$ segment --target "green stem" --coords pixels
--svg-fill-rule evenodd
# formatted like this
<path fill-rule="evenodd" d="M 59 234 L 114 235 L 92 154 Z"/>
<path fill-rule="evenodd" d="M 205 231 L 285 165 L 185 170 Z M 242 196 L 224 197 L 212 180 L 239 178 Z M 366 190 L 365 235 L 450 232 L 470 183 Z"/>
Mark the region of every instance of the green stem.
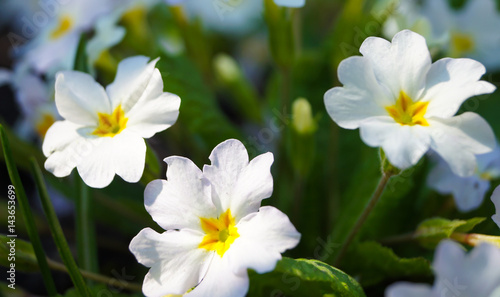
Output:
<path fill-rule="evenodd" d="M 46 260 L 46 256 L 42 246 L 33 215 L 29 206 L 29 203 L 25 192 L 16 166 L 12 156 L 12 152 L 4 129 L 2 125 L 0 125 L 0 137 L 2 144 L 6 164 L 9 175 L 16 192 L 17 200 L 24 218 L 28 235 L 33 246 L 36 257 L 39 265 L 43 280 L 49 296 L 57 296 L 57 292 L 56 287 Z"/>
<path fill-rule="evenodd" d="M 91 280 L 101 283 L 111 285 L 114 287 L 122 289 L 128 289 L 126 290 L 141 292 L 142 288 L 140 284 L 130 283 L 124 280 L 121 280 L 82 270 L 80 270 L 81 275 L 85 278 Z M 68 268 L 61 263 L 54 261 L 50 259 L 47 259 L 49 265 L 51 269 L 63 272 L 68 273 Z"/>
<path fill-rule="evenodd" d="M 341 260 L 345 254 L 348 248 L 372 211 L 379 200 L 380 199 L 387 184 L 392 175 L 393 174 L 387 173 L 383 173 L 378 185 L 374 193 L 366 205 L 364 210 L 357 220 L 356 223 L 350 232 L 343 244 L 335 260 L 335 266 L 339 265 Z"/>
<path fill-rule="evenodd" d="M 91 296 L 87 288 L 84 280 L 74 260 L 58 219 L 51 202 L 45 184 L 42 173 L 35 159 L 31 157 L 31 164 L 32 170 L 38 190 L 42 206 L 57 248 L 62 259 L 67 268 L 72 281 L 80 296 Z"/>
<path fill-rule="evenodd" d="M 76 202 L 76 240 L 78 261 L 82 268 L 89 271 L 96 272 L 98 271 L 95 232 L 95 228 L 91 212 L 92 204 L 90 190 L 89 188 L 78 175 L 75 175 L 75 179 L 78 186 L 78 192 Z"/>

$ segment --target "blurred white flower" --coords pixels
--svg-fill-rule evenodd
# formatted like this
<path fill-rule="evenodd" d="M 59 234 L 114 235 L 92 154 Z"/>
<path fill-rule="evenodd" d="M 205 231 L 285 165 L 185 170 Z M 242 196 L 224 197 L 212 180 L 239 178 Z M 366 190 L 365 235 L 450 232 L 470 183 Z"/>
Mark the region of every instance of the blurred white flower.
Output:
<path fill-rule="evenodd" d="M 58 177 L 68 176 L 75 167 L 86 184 L 96 188 L 103 188 L 110 184 L 116 174 L 128 182 L 137 182 L 142 175 L 145 163 L 146 146 L 143 138 L 149 138 L 173 125 L 178 118 L 180 98 L 173 94 L 163 92 L 163 82 L 159 70 L 155 68 L 156 60 L 148 63 L 149 57 L 139 56 L 123 60 L 119 65 L 115 81 L 105 89 L 88 74 L 74 71 L 65 71 L 57 74 L 55 86 L 55 98 L 57 109 L 64 120 L 56 122 L 47 132 L 43 145 L 43 153 L 48 157 L 44 167 Z"/>
<path fill-rule="evenodd" d="M 262 20 L 263 1 L 247 0 L 207 0 L 203 1 L 195 0 L 184 0 L 183 4 L 187 12 L 191 17 L 200 18 L 203 25 L 209 29 L 222 33 L 233 35 L 246 33 L 253 29 L 255 29 Z"/>
<path fill-rule="evenodd" d="M 500 293 L 500 256 L 500 249 L 490 244 L 481 244 L 468 253 L 459 244 L 452 241 L 447 240 L 440 243 L 436 251 L 433 267 L 436 277 L 433 287 L 426 284 L 415 284 L 403 282 L 395 283 L 387 288 L 385 297 L 441 297 L 445 296 L 464 297 L 498 297 Z"/>
<path fill-rule="evenodd" d="M 280 6 L 291 7 L 303 7 L 305 4 L 305 0 L 274 0 L 276 4 Z"/>
<path fill-rule="evenodd" d="M 475 113 L 469 112 L 454 116 L 463 102 L 472 96 L 491 93 L 495 90 L 495 86 L 487 82 L 479 80 L 485 72 L 484 66 L 478 62 L 468 59 L 441 59 L 433 64 L 424 38 L 408 29 L 397 34 L 391 42 L 381 38 L 371 37 L 366 39 L 359 50 L 363 56 L 350 57 L 339 64 L 338 75 L 340 81 L 344 86 L 331 89 L 325 95 L 325 103 L 328 113 L 339 126 L 348 129 L 360 129 L 361 138 L 368 145 L 374 147 L 382 147 L 391 163 L 399 168 L 404 169 L 416 164 L 425 153 L 431 149 L 438 153 L 450 166 L 453 172 L 461 176 L 469 176 L 474 173 L 476 166 L 476 155 L 490 152 L 495 146 L 495 139 L 492 129 L 484 119 Z"/>
<path fill-rule="evenodd" d="M 16 124 L 15 128 L 17 135 L 24 139 L 28 139 L 35 136 L 42 140 L 50 126 L 57 120 L 60 119 L 53 98 L 53 91 L 41 77 L 32 73 L 24 61 L 20 60 L 14 67 L 14 71 L 10 71 L 5 69 L 0 69 L 0 85 L 8 84 L 12 88 L 16 102 L 20 108 L 21 114 L 21 118 Z"/>
<path fill-rule="evenodd" d="M 473 176 L 467 177 L 461 177 L 453 173 L 447 163 L 441 158 L 435 154 L 431 154 L 431 159 L 435 160 L 436 165 L 429 174 L 427 179 L 427 183 L 429 187 L 444 195 L 448 194 L 452 194 L 458 209 L 463 212 L 467 212 L 477 209 L 483 202 L 485 194 L 490 188 L 490 183 L 492 180 L 500 177 L 500 150 L 497 146 L 492 152 L 476 156 L 477 162 L 477 168 Z"/>
<path fill-rule="evenodd" d="M 491 199 L 495 206 L 496 210 L 496 214 L 492 216 L 492 218 L 496 224 L 500 227 L 500 186 L 498 186 L 493 193 Z"/>
<path fill-rule="evenodd" d="M 113 2 L 110 0 L 87 0 L 83 1 L 73 1 L 64 5 L 59 5 L 54 15 L 50 18 L 45 26 L 41 27 L 38 36 L 27 44 L 23 50 L 26 59 L 35 70 L 41 73 L 54 73 L 58 70 L 67 70 L 72 68 L 81 34 L 93 28 L 98 18 L 103 15 L 110 12 L 113 8 Z"/>
<path fill-rule="evenodd" d="M 271 206 L 260 207 L 262 200 L 271 196 L 273 189 L 273 181 L 270 169 L 274 156 L 270 153 L 263 154 L 250 161 L 246 150 L 242 143 L 237 140 L 227 140 L 216 147 L 210 155 L 211 165 L 205 165 L 202 172 L 190 159 L 175 156 L 164 159 L 168 165 L 167 180 L 157 180 L 150 183 L 145 190 L 145 207 L 154 219 L 166 232 L 160 234 L 149 228 L 143 229 L 131 242 L 130 249 L 140 263 L 151 268 L 145 278 L 142 292 L 147 296 L 164 296 L 170 294 L 184 294 L 188 297 L 208 296 L 227 297 L 242 297 L 246 295 L 249 285 L 247 269 L 254 269 L 258 274 L 273 271 L 283 252 L 296 246 L 300 240 L 300 236 L 286 215 Z"/>
<path fill-rule="evenodd" d="M 432 40 L 431 44 L 438 43 L 442 45 L 447 55 L 455 58 L 462 57 L 468 57 L 477 60 L 482 63 L 489 69 L 498 69 L 500 65 L 500 58 L 497 51 L 500 46 L 500 34 L 498 30 L 500 26 L 500 15 L 494 0 L 473 0 L 467 1 L 464 7 L 459 10 L 452 9 L 447 0 L 424 0 L 422 6 L 417 5 L 415 0 L 400 0 L 400 8 L 397 14 L 389 19 L 385 27 L 385 31 L 389 36 L 394 30 L 413 29 Z M 406 10 L 405 7 L 412 7 Z"/>

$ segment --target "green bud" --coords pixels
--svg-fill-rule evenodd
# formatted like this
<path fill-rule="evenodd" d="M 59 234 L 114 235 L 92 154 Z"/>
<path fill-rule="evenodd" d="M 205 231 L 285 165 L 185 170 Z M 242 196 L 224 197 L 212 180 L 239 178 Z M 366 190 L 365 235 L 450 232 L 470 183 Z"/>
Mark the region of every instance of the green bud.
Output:
<path fill-rule="evenodd" d="M 380 153 L 381 167 L 383 174 L 391 176 L 399 175 L 399 174 L 403 171 L 392 164 L 391 164 L 382 148 L 380 148 Z"/>
<path fill-rule="evenodd" d="M 293 102 L 292 109 L 292 121 L 293 127 L 298 134 L 310 134 L 315 132 L 317 128 L 316 122 L 313 117 L 312 110 L 311 106 L 307 99 L 303 98 L 298 98 Z"/>
<path fill-rule="evenodd" d="M 230 56 L 226 54 L 219 54 L 215 57 L 214 62 L 214 68 L 216 73 L 220 80 L 226 83 L 231 83 L 236 81 L 241 78 L 241 72 L 239 67 L 234 59 Z"/>

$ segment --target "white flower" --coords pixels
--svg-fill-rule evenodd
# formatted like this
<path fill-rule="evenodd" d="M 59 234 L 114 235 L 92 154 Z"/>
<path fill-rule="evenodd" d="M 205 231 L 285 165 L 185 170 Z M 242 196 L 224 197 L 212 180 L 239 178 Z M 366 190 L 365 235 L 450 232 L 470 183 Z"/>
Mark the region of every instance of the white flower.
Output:
<path fill-rule="evenodd" d="M 305 0 L 274 0 L 276 4 L 280 6 L 293 7 L 303 7 L 305 4 Z"/>
<path fill-rule="evenodd" d="M 441 297 L 445 296 L 464 297 L 496 297 L 500 296 L 500 257 L 500 249 L 490 244 L 482 244 L 474 248 L 471 252 L 467 253 L 459 244 L 452 241 L 446 240 L 439 245 L 436 251 L 433 267 L 436 275 L 436 279 L 433 286 L 425 284 L 415 284 L 402 282 L 391 285 L 386 291 L 385 297 Z"/>
<path fill-rule="evenodd" d="M 249 0 L 211 0 L 207 1 L 191 0 L 184 0 L 184 6 L 188 14 L 192 17 L 199 17 L 202 21 L 203 25 L 212 30 L 231 35 L 240 34 L 244 34 L 257 27 L 262 18 L 263 1 Z"/>
<path fill-rule="evenodd" d="M 170 294 L 184 294 L 188 297 L 206 296 L 229 297 L 244 297 L 250 285 L 246 269 L 252 269 L 259 273 L 272 272 L 283 251 L 297 246 L 300 236 L 285 214 L 273 207 L 268 206 L 260 207 L 262 200 L 271 196 L 273 188 L 273 183 L 270 167 L 273 162 L 273 157 L 271 153 L 262 154 L 249 162 L 248 154 L 242 143 L 237 140 L 227 140 L 216 147 L 210 155 L 211 165 L 205 165 L 202 172 L 190 159 L 175 156 L 164 159 L 168 165 L 167 180 L 157 180 L 150 183 L 145 190 L 145 207 L 154 219 L 166 232 L 160 234 L 149 228 L 143 229 L 131 242 L 130 249 L 140 263 L 151 268 L 144 281 L 143 292 L 146 296 L 164 296 Z"/>
<path fill-rule="evenodd" d="M 407 21 L 398 22 L 398 29 L 413 29 L 415 24 L 415 20 L 419 19 L 429 23 L 432 32 L 433 40 L 440 40 L 448 56 L 456 58 L 461 57 L 468 57 L 479 61 L 485 65 L 488 69 L 498 69 L 500 66 L 500 59 L 498 55 L 498 49 L 500 46 L 500 34 L 498 30 L 500 26 L 500 14 L 496 8 L 496 4 L 494 0 L 473 0 L 467 1 L 464 7 L 458 10 L 451 8 L 447 0 L 425 0 L 422 7 L 414 6 L 410 13 L 401 13 L 398 19 L 407 18 Z M 401 5 L 406 6 L 414 4 L 417 0 L 401 0 Z M 390 18 L 390 22 L 387 27 L 394 27 L 394 19 Z M 427 25 L 423 32 L 428 33 Z"/>
<path fill-rule="evenodd" d="M 495 206 L 496 210 L 496 214 L 492 216 L 492 218 L 496 224 L 500 227 L 500 186 L 498 186 L 493 193 L 491 199 Z"/>
<path fill-rule="evenodd" d="M 391 163 L 402 169 L 415 165 L 424 154 L 431 149 L 438 153 L 450 166 L 453 172 L 461 176 L 468 176 L 473 174 L 476 167 L 475 155 L 489 152 L 496 146 L 493 131 L 485 120 L 475 113 L 467 112 L 457 116 L 453 116 L 465 100 L 476 95 L 491 93 L 496 89 L 492 84 L 479 80 L 485 72 L 483 65 L 471 59 L 442 59 L 432 64 L 429 52 L 423 37 L 409 30 L 404 30 L 395 36 L 392 43 L 381 38 L 371 37 L 366 39 L 359 50 L 363 56 L 350 57 L 340 63 L 338 71 L 339 80 L 344 86 L 331 89 L 325 95 L 325 103 L 328 113 L 339 126 L 348 129 L 360 129 L 361 138 L 368 145 L 374 147 L 382 147 Z"/>
<path fill-rule="evenodd" d="M 493 152 L 476 156 L 477 160 L 477 168 L 473 176 L 467 177 L 461 177 L 453 173 L 447 163 L 441 158 L 433 154 L 430 158 L 435 159 L 436 165 L 429 174 L 427 180 L 427 185 L 442 194 L 452 194 L 458 209 L 463 212 L 467 212 L 476 209 L 482 204 L 485 194 L 490 188 L 490 181 L 500 177 L 500 150 L 497 146 Z"/>
<path fill-rule="evenodd" d="M 124 59 L 119 65 L 115 81 L 105 89 L 88 74 L 74 71 L 66 71 L 58 73 L 55 86 L 55 99 L 58 111 L 65 120 L 56 122 L 48 131 L 43 144 L 43 152 L 48 157 L 44 167 L 58 177 L 68 176 L 75 167 L 86 184 L 92 187 L 101 188 L 110 184 L 116 174 L 129 182 L 136 182 L 141 178 L 145 163 L 146 146 L 143 138 L 150 138 L 156 133 L 166 129 L 175 123 L 179 112 L 180 98 L 173 94 L 163 92 L 163 84 L 160 72 L 154 67 L 158 59 L 148 63 L 149 58 L 140 56 Z"/>
<path fill-rule="evenodd" d="M 24 49 L 26 58 L 35 70 L 42 73 L 49 72 L 54 72 L 61 69 L 71 69 L 74 61 L 80 36 L 84 32 L 90 30 L 94 25 L 98 17 L 111 11 L 113 7 L 111 0 L 87 0 L 83 1 L 74 1 L 58 5 L 55 15 L 49 19 L 47 25 L 36 29 L 41 30 L 37 37 L 27 44 Z"/>

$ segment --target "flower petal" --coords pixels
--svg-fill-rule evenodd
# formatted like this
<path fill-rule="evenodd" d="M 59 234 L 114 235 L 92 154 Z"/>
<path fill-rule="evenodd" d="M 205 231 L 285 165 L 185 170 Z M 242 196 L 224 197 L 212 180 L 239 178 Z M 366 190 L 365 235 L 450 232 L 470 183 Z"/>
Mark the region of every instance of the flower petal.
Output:
<path fill-rule="evenodd" d="M 272 271 L 275 267 L 277 262 L 282 258 L 281 253 L 293 248 L 299 243 L 301 235 L 297 231 L 285 214 L 273 207 L 269 206 L 264 206 L 256 213 L 251 214 L 243 218 L 236 226 L 240 237 L 238 237 L 227 252 L 227 256 L 234 272 L 239 275 L 245 275 L 248 268 L 252 269 L 259 273 L 266 273 Z"/>
<path fill-rule="evenodd" d="M 132 110 L 128 113 L 129 119 L 126 126 L 132 131 L 136 132 L 144 138 L 150 138 L 155 134 L 168 128 L 175 123 L 179 115 L 180 99 L 177 95 L 169 93 L 164 93 L 157 97 L 145 100 L 140 100 Z"/>
<path fill-rule="evenodd" d="M 366 39 L 360 47 L 360 51 L 364 57 L 370 60 L 376 77 L 379 82 L 389 88 L 395 101 L 398 97 L 400 92 L 403 91 L 412 98 L 418 98 L 420 93 L 424 87 L 425 81 L 425 76 L 431 66 L 431 57 L 425 39 L 420 35 L 409 30 L 403 30 L 395 35 L 391 43 L 383 39 L 375 37 L 370 37 Z"/>
<path fill-rule="evenodd" d="M 274 160 L 273 155 L 270 153 L 259 155 L 250 162 L 248 162 L 248 154 L 243 144 L 237 140 L 232 139 L 219 144 L 212 152 L 209 158 L 212 162 L 212 165 L 205 165 L 202 172 L 212 185 L 212 198 L 219 211 L 223 212 L 230 208 L 233 215 L 237 221 L 250 213 L 257 211 L 260 206 L 262 200 L 270 197 L 273 190 L 273 181 L 270 168 Z"/>
<path fill-rule="evenodd" d="M 53 173 L 57 177 L 63 177 L 68 176 L 77 165 L 93 146 L 88 139 L 85 138 L 78 133 L 80 126 L 68 121 L 57 121 L 48 130 L 45 136 L 42 148 L 44 155 L 48 157 L 45 163 L 45 169 Z"/>
<path fill-rule="evenodd" d="M 124 180 L 130 183 L 137 183 L 140 179 L 142 177 L 145 165 L 146 147 L 145 141 L 138 134 L 125 130 L 113 138 L 115 149 L 115 153 L 113 158 L 114 162 L 114 167 L 116 174 L 120 176 Z"/>
<path fill-rule="evenodd" d="M 85 73 L 74 71 L 64 71 L 57 74 L 55 85 L 55 99 L 57 108 L 59 113 L 63 118 L 76 124 L 91 126 L 97 125 L 98 121 L 98 113 L 102 113 L 111 114 L 111 106 L 108 98 L 102 86 L 97 83 L 91 76 Z"/>
<path fill-rule="evenodd" d="M 133 108 L 146 91 L 155 93 L 153 97 L 158 95 L 158 84 L 157 77 L 153 77 L 155 70 L 155 66 L 158 60 L 158 58 L 148 63 L 150 57 L 140 56 L 136 56 L 131 58 L 123 59 L 118 66 L 116 77 L 113 83 L 107 86 L 106 91 L 108 94 L 114 108 L 121 104 L 122 108 L 126 113 Z M 161 85 L 161 92 L 164 85 Z M 151 80 L 154 80 L 152 85 Z"/>
<path fill-rule="evenodd" d="M 458 110 L 464 101 L 471 97 L 494 92 L 496 87 L 487 81 L 478 81 L 486 71 L 483 65 L 476 61 L 469 59 L 456 59 L 446 58 L 438 61 L 433 64 L 427 75 L 426 82 L 426 91 L 423 97 L 422 101 L 429 101 L 426 117 L 433 117 L 448 118 L 454 115 Z"/>
<path fill-rule="evenodd" d="M 495 206 L 496 212 L 496 214 L 492 216 L 493 221 L 500 227 L 500 186 L 496 188 L 491 197 L 491 199 Z"/>
<path fill-rule="evenodd" d="M 135 256 L 138 262 L 146 266 L 151 268 L 144 280 L 143 289 L 143 293 L 147 296 L 156 296 L 160 297 L 170 294 L 183 294 L 198 284 L 206 273 L 212 254 L 198 248 L 203 236 L 201 233 L 191 230 L 169 231 L 160 234 L 149 228 L 145 228 L 137 236 L 133 238 L 130 244 L 130 250 Z"/>
<path fill-rule="evenodd" d="M 275 0 L 275 3 L 280 6 L 291 7 L 303 7 L 305 4 L 305 0 Z"/>
<path fill-rule="evenodd" d="M 460 176 L 470 176 L 475 173 L 476 165 L 476 159 L 475 155 L 487 153 L 493 150 L 496 145 L 496 141 L 492 129 L 484 119 L 475 113 L 467 112 L 458 116 L 447 119 L 432 118 L 428 119 L 430 132 L 432 140 L 431 143 L 431 148 L 435 151 L 447 162 L 454 173 Z"/>
<path fill-rule="evenodd" d="M 434 296 L 432 293 L 432 287 L 426 284 L 416 284 L 404 282 L 398 282 L 388 287 L 385 293 L 385 297 L 430 297 Z"/>
<path fill-rule="evenodd" d="M 164 229 L 177 229 L 188 228 L 202 231 L 201 227 L 200 218 L 213 218 L 217 217 L 216 209 L 210 198 L 210 188 L 201 171 L 192 161 L 186 158 L 174 156 L 164 159 L 168 165 L 167 174 L 167 180 L 155 180 L 148 184 L 145 191 L 145 207 L 155 221 Z"/>
<path fill-rule="evenodd" d="M 199 285 L 190 292 L 185 295 L 185 297 L 205 297 L 209 296 L 226 297 L 244 297 L 248 291 L 249 285 L 249 280 L 246 270 L 243 275 L 237 275 L 232 272 L 230 261 L 225 257 L 221 258 L 216 255 L 213 259 L 205 276 Z"/>
<path fill-rule="evenodd" d="M 382 147 L 387 157 L 392 164 L 401 169 L 405 169 L 415 165 L 428 150 L 430 145 L 430 137 L 426 127 L 418 125 L 413 126 L 396 124 L 393 119 L 388 116 L 384 117 L 379 117 L 364 121 L 360 128 L 360 134 L 363 141 L 368 145 L 374 147 Z"/>
<path fill-rule="evenodd" d="M 103 188 L 109 185 L 112 181 L 115 175 L 115 157 L 119 149 L 114 144 L 112 137 L 101 137 L 93 140 L 90 144 L 82 159 L 77 163 L 77 169 L 80 176 L 87 185 L 94 188 Z"/>

